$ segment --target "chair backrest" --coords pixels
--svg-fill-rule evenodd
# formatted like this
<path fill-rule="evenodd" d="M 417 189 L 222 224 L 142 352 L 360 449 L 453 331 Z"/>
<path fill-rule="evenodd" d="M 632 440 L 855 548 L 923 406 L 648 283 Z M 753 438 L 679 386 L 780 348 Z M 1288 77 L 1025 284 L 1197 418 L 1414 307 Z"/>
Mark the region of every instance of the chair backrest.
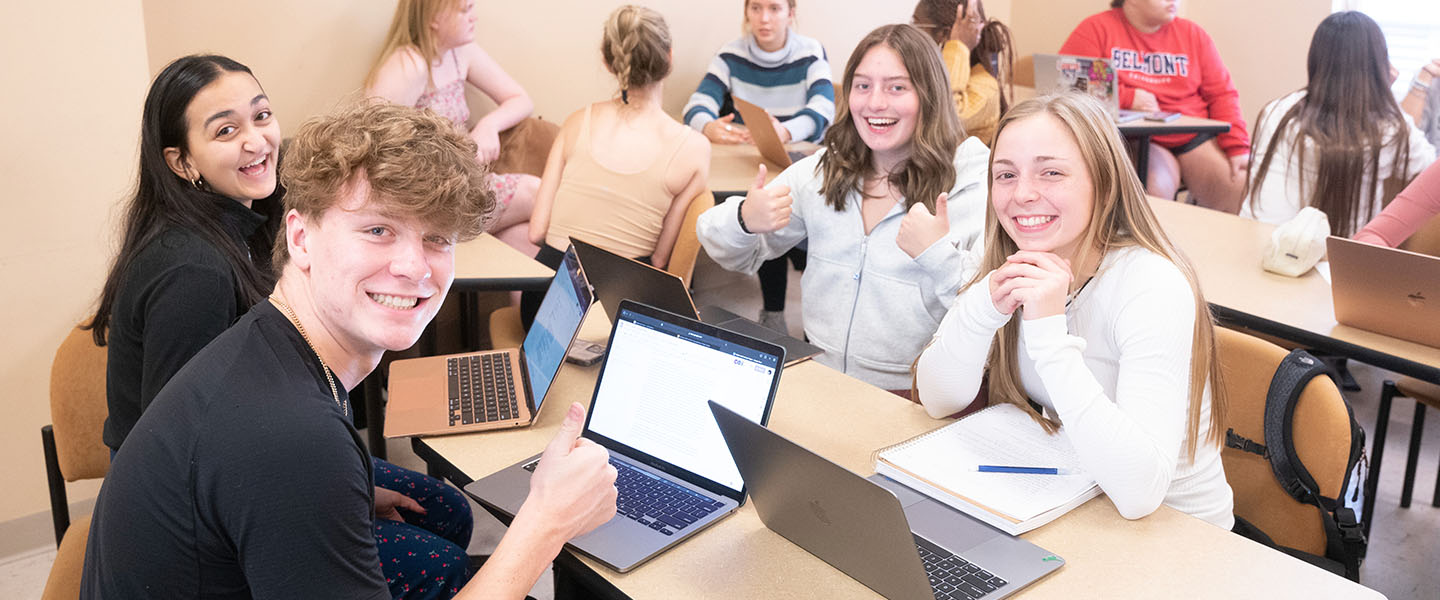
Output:
<path fill-rule="evenodd" d="M 666 271 L 681 278 L 688 287 L 691 283 L 691 279 L 700 248 L 697 232 L 698 217 L 704 212 L 715 205 L 714 195 L 709 191 L 703 191 L 691 200 L 678 236 L 667 264 Z"/>
<path fill-rule="evenodd" d="M 1440 216 L 1432 218 L 1401 244 L 1400 248 L 1413 252 L 1434 256 L 1440 256 Z"/>
<path fill-rule="evenodd" d="M 549 153 L 560 128 L 557 124 L 535 118 L 527 118 L 499 135 L 501 150 L 499 156 L 490 166 L 493 173 L 517 173 L 542 176 Z"/>
<path fill-rule="evenodd" d="M 52 363 L 50 382 L 50 402 L 53 427 L 60 469 L 65 479 L 71 481 L 104 477 L 109 465 L 109 449 L 102 441 L 103 424 L 109 412 L 106 397 L 106 375 L 107 349 L 95 345 L 90 332 L 77 327 L 71 331 L 58 348 Z"/>
<path fill-rule="evenodd" d="M 1028 54 L 1016 58 L 1013 68 L 1012 81 L 1013 85 L 1034 88 L 1035 84 L 1034 58 L 1034 54 Z"/>
<path fill-rule="evenodd" d="M 1235 513 L 1267 533 L 1277 544 L 1321 556 L 1326 554 L 1326 536 L 1318 508 L 1295 501 L 1278 483 L 1267 459 L 1258 455 L 1227 447 L 1221 453 L 1227 479 L 1234 493 Z M 1328 377 L 1315 377 L 1306 386 L 1297 402 L 1292 421 L 1292 436 L 1297 455 L 1315 480 L 1323 496 L 1334 498 L 1341 496 L 1351 446 L 1349 413 L 1339 390 Z M 1288 352 L 1273 344 L 1234 330 L 1216 328 L 1216 341 L 1229 407 L 1224 419 L 1226 427 L 1243 437 L 1265 444 L 1264 433 L 1265 404 L 1270 381 Z"/>
<path fill-rule="evenodd" d="M 91 516 L 86 516 L 72 523 L 58 549 L 55 561 L 52 565 L 40 600 L 77 600 L 80 595 L 80 587 L 91 520 Z"/>

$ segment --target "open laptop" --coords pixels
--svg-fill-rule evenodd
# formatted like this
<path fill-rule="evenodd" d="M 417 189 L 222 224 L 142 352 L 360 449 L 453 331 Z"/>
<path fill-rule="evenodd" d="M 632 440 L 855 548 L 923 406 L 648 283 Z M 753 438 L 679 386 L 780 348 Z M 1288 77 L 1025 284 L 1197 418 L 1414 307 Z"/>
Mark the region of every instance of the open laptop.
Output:
<path fill-rule="evenodd" d="M 1327 240 L 1335 320 L 1342 324 L 1430 346 L 1440 346 L 1440 258 L 1387 247 L 1373 245 L 1331 235 Z"/>
<path fill-rule="evenodd" d="M 626 572 L 735 511 L 745 500 L 744 482 L 707 406 L 708 400 L 721 403 L 746 418 L 762 423 L 768 421 L 785 354 L 781 347 L 626 300 L 619 305 L 606 357 L 599 374 L 582 435 L 606 448 L 618 472 L 618 515 L 593 531 L 570 541 L 567 545 L 620 572 Z M 529 492 L 530 478 L 539 461 L 539 454 L 466 486 L 464 490 L 483 505 L 514 516 Z"/>
<path fill-rule="evenodd" d="M 528 426 L 536 419 L 551 384 L 593 301 L 593 294 L 572 248 L 567 251 L 548 288 L 535 319 L 520 348 L 515 348 L 399 360 L 390 364 L 389 398 L 384 437 L 445 434 Z"/>
<path fill-rule="evenodd" d="M 819 347 L 762 326 L 755 322 L 717 307 L 705 307 L 697 310 L 683 280 L 672 274 L 632 259 L 627 258 L 581 240 L 571 237 L 570 241 L 598 300 L 605 307 L 619 306 L 622 300 L 629 299 L 781 346 L 785 348 L 787 366 L 809 359 L 821 352 Z"/>
<path fill-rule="evenodd" d="M 761 107 L 732 95 L 733 105 L 750 133 L 752 139 L 762 157 L 783 169 L 808 155 L 805 151 L 787 151 L 776 130 L 771 124 L 771 115 Z"/>
<path fill-rule="evenodd" d="M 1034 82 L 1037 95 L 1063 91 L 1075 91 L 1087 94 L 1101 101 L 1119 123 L 1141 118 L 1146 113 L 1133 111 L 1120 111 L 1118 104 L 1118 77 L 1109 60 L 1104 58 L 1049 54 L 1035 54 L 1034 59 Z"/>
<path fill-rule="evenodd" d="M 1030 542 L 1007 534 L 878 474 L 868 480 L 713 402 L 710 407 L 746 483 L 761 521 L 770 529 L 889 599 L 1004 598 L 1061 567 L 1065 561 Z"/>

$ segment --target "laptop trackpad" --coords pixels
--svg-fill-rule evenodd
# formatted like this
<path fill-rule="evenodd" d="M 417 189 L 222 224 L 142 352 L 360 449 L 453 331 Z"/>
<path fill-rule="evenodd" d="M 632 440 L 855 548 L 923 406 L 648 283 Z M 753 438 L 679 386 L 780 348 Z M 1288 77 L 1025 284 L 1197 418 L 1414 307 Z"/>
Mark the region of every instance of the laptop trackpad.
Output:
<path fill-rule="evenodd" d="M 993 538 L 1009 535 L 906 486 L 877 474 L 867 478 L 895 493 L 904 508 L 907 520 L 913 532 L 954 552 L 961 554 Z"/>

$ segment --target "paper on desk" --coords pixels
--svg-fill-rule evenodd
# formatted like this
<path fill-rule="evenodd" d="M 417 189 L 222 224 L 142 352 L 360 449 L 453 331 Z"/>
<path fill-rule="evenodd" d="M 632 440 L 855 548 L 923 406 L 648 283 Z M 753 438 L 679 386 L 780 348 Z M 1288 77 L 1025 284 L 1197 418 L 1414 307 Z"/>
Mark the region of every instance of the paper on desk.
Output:
<path fill-rule="evenodd" d="M 1327 284 L 1331 284 L 1331 280 L 1330 267 L 1327 261 L 1321 261 L 1315 265 L 1315 269 L 1317 272 L 1324 280 Z"/>
<path fill-rule="evenodd" d="M 924 480 L 933 486 L 1016 521 L 1024 522 L 1056 508 L 1070 504 L 1078 498 L 1095 495 L 1096 482 L 1080 469 L 1078 457 L 1064 432 L 1050 436 L 1026 414 L 1013 405 L 1000 403 L 912 441 L 881 452 L 877 461 Z M 975 472 L 979 464 L 1052 467 L 1070 470 L 1071 475 L 1045 475 Z"/>

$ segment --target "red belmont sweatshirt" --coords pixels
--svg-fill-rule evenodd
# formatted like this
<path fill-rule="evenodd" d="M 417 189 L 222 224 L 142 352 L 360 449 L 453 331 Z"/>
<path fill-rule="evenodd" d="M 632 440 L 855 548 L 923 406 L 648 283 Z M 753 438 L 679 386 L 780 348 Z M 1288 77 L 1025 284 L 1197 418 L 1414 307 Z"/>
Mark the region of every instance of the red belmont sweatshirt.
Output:
<path fill-rule="evenodd" d="M 1076 27 L 1059 51 L 1063 54 L 1110 59 L 1119 77 L 1119 105 L 1127 109 L 1133 101 L 1135 89 L 1145 89 L 1155 95 L 1161 110 L 1231 122 L 1230 131 L 1217 137 L 1220 147 L 1230 156 L 1249 153 L 1249 137 L 1233 82 L 1209 35 L 1192 21 L 1177 18 L 1153 33 L 1145 34 L 1131 26 L 1119 7 L 1087 18 Z M 1178 146 L 1192 140 L 1193 134 L 1155 136 L 1154 142 L 1166 147 Z"/>

